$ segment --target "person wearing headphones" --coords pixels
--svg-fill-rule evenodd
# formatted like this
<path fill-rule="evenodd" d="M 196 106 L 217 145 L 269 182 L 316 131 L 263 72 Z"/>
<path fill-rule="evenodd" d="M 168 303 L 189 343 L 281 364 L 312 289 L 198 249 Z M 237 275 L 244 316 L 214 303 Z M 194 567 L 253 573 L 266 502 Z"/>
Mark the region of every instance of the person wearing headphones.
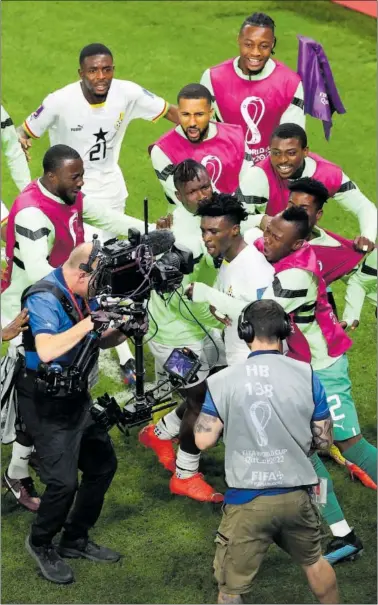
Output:
<path fill-rule="evenodd" d="M 218 603 L 242 603 L 242 595 L 250 591 L 255 577 L 270 545 L 275 543 L 289 554 L 304 570 L 311 590 L 321 603 L 339 603 L 338 591 L 335 573 L 321 553 L 320 518 L 313 500 L 313 488 L 319 481 L 310 459 L 312 449 L 327 451 L 333 442 L 332 423 L 324 388 L 309 364 L 282 355 L 282 342 L 290 333 L 290 318 L 279 304 L 272 300 L 261 300 L 247 304 L 238 320 L 238 336 L 247 343 L 251 352 L 245 362 L 227 368 L 207 380 L 208 389 L 203 407 L 194 428 L 196 445 L 201 451 L 215 445 L 222 432 L 225 446 L 225 471 L 228 490 L 225 495 L 223 517 L 215 539 L 216 549 L 214 568 L 219 587 Z"/>

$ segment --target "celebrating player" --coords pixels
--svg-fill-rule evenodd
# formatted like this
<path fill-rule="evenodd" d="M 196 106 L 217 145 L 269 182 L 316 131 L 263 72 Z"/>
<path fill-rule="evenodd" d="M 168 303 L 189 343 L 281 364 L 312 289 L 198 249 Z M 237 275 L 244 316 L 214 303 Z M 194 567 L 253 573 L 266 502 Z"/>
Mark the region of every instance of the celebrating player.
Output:
<path fill-rule="evenodd" d="M 327 285 L 340 278 L 348 279 L 346 298 L 348 302 L 346 311 L 344 311 L 343 326 L 354 329 L 358 326 L 362 305 L 366 295 L 376 307 L 377 289 L 377 277 L 376 264 L 377 252 L 372 242 L 366 238 L 360 238 L 360 246 L 365 252 L 356 251 L 354 242 L 329 231 L 319 227 L 318 222 L 323 214 L 323 208 L 329 197 L 328 190 L 321 182 L 309 177 L 304 177 L 288 182 L 289 196 L 288 207 L 295 206 L 303 208 L 308 215 L 311 231 L 307 239 L 310 244 L 314 246 L 318 259 L 321 264 L 322 275 Z M 267 215 L 258 215 L 261 230 L 272 219 Z M 245 233 L 246 242 L 255 236 L 255 230 Z M 364 258 L 364 253 L 368 255 Z"/>
<path fill-rule="evenodd" d="M 287 122 L 294 122 L 304 127 L 305 123 L 303 87 L 299 76 L 285 65 L 271 58 L 277 41 L 275 35 L 275 22 L 265 13 L 255 13 L 245 19 L 240 29 L 238 39 L 240 55 L 234 59 L 230 59 L 205 71 L 200 82 L 209 89 L 213 97 L 215 113 L 218 120 L 242 126 L 245 138 L 245 157 L 252 165 L 268 156 L 271 133 L 278 125 Z"/>
<path fill-rule="evenodd" d="M 353 330 L 358 327 L 362 306 L 366 295 L 376 308 L 377 300 L 377 250 L 372 242 L 365 238 L 360 244 L 365 248 L 367 253 L 365 257 L 353 249 L 353 242 L 321 228 L 317 224 L 323 213 L 323 206 L 327 202 L 328 192 L 322 183 L 306 177 L 297 180 L 289 184 L 290 195 L 288 206 L 296 206 L 304 208 L 309 218 L 311 232 L 308 238 L 309 243 L 314 246 L 318 259 L 321 263 L 324 281 L 328 284 L 341 277 L 349 275 L 345 297 L 348 304 L 344 310 L 342 323 L 343 327 L 349 327 Z"/>
<path fill-rule="evenodd" d="M 287 340 L 291 356 L 297 359 L 310 362 L 325 388 L 331 413 L 334 420 L 334 432 L 335 440 L 346 458 L 361 468 L 376 482 L 377 449 L 362 438 L 355 406 L 352 398 L 346 351 L 352 344 L 334 318 L 326 297 L 326 291 L 314 249 L 305 242 L 310 230 L 307 214 L 302 208 L 289 208 L 280 215 L 273 218 L 264 233 L 264 240 L 258 240 L 255 245 L 272 265 L 275 271 L 273 283 L 258 294 L 260 298 L 276 300 L 291 316 L 293 331 Z M 333 490 L 332 478 L 316 454 L 312 460 L 319 477 L 327 480 L 327 503 L 320 509 L 334 536 L 327 549 L 327 558 L 333 563 L 353 557 L 362 550 L 362 543 L 346 521 Z M 195 282 L 192 295 L 195 302 L 209 302 L 236 323 L 244 302 L 239 301 Z"/>
<path fill-rule="evenodd" d="M 214 188 L 223 193 L 233 194 L 238 189 L 238 196 L 243 202 L 248 202 L 248 180 L 246 176 L 243 180 L 244 184 L 244 190 L 239 190 L 239 183 L 242 173 L 249 169 L 249 165 L 244 160 L 244 143 L 243 132 L 240 126 L 212 122 L 213 110 L 211 106 L 212 98 L 208 89 L 200 84 L 189 84 L 180 90 L 177 97 L 178 107 L 179 125 L 158 139 L 149 149 L 153 166 L 169 202 L 179 204 L 175 191 L 173 180 L 173 173 L 176 165 L 188 158 L 201 162 L 206 168 L 210 175 Z"/>
<path fill-rule="evenodd" d="M 377 234 L 377 211 L 373 203 L 369 201 L 356 185 L 343 171 L 340 167 L 309 151 L 306 133 L 301 127 L 293 123 L 280 125 L 272 134 L 270 156 L 252 168 L 247 176 L 249 183 L 249 188 L 253 189 L 251 203 L 255 203 L 255 210 L 260 213 L 266 213 L 272 217 L 286 208 L 290 193 L 288 186 L 290 181 L 304 177 L 311 177 L 321 182 L 327 188 L 330 197 L 336 201 L 346 210 L 354 214 L 359 220 L 361 236 L 356 237 L 355 242 L 356 249 L 366 252 L 363 248 L 366 244 L 364 237 L 374 242 Z"/>
<path fill-rule="evenodd" d="M 202 241 L 200 227 L 200 218 L 194 215 L 200 203 L 210 198 L 212 194 L 210 177 L 203 166 L 193 160 L 186 160 L 178 165 L 174 173 L 174 183 L 176 195 L 182 204 L 174 209 L 172 229 L 177 241 L 185 245 L 191 250 L 196 261 L 194 273 L 185 277 L 180 291 L 163 298 L 152 291 L 149 303 L 149 312 L 154 321 L 150 322 L 151 339 L 147 342 L 155 359 L 155 369 L 158 380 L 163 380 L 167 377 L 163 367 L 174 347 L 187 346 L 201 358 L 202 367 L 197 374 L 197 380 L 180 391 L 185 402 L 165 416 L 155 425 L 146 426 L 139 434 L 139 441 L 154 451 L 165 468 L 174 473 L 170 481 L 170 489 L 171 493 L 190 497 L 199 501 L 221 502 L 224 497 L 207 483 L 199 472 L 200 453 L 194 442 L 193 428 L 204 401 L 206 390 L 206 379 L 208 375 L 226 364 L 223 344 L 219 330 L 212 329 L 222 327 L 211 314 L 207 305 L 196 304 L 183 300 L 182 293 L 185 285 L 194 280 L 205 281 L 210 284 L 214 282 L 216 273 L 212 259 L 206 252 Z M 171 440 L 179 435 L 180 444 L 176 458 Z M 177 214 L 183 216 L 177 220 Z"/>
<path fill-rule="evenodd" d="M 113 78 L 115 68 L 111 51 L 103 44 L 90 44 L 82 49 L 79 59 L 80 67 L 78 71 L 81 80 L 66 86 L 48 95 L 37 110 L 28 117 L 20 128 L 21 141 L 26 149 L 31 145 L 30 138 L 40 138 L 48 129 L 51 145 L 63 143 L 77 150 L 84 161 L 85 181 L 83 192 L 98 204 L 99 211 L 106 205 L 115 210 L 123 212 L 127 195 L 127 188 L 118 162 L 121 146 L 128 124 L 134 119 L 140 118 L 156 122 L 159 118 L 164 117 L 173 122 L 177 123 L 177 108 L 135 83 Z M 129 347 L 125 342 L 119 351 L 121 365 L 125 370 L 125 381 L 133 381 L 134 365 Z M 86 227 L 85 237 L 88 242 L 95 231 L 103 242 L 114 236 L 115 232 L 108 232 Z"/>
<path fill-rule="evenodd" d="M 203 283 L 195 283 L 196 300 L 193 295 L 193 299 L 201 302 L 209 302 L 206 295 L 210 292 L 215 296 L 220 293 L 229 300 L 235 299 L 240 310 L 248 303 L 257 299 L 258 293 L 272 283 L 274 271 L 263 255 L 252 246 L 247 245 L 240 231 L 240 224 L 247 219 L 248 215 L 241 203 L 233 197 L 223 194 L 214 194 L 208 203 L 201 203 L 196 214 L 201 217 L 201 226 L 202 236 L 208 253 L 214 258 L 222 256 L 223 261 L 213 289 Z M 240 340 L 237 331 L 237 321 L 225 326 L 225 343 L 227 363 L 230 365 L 244 361 L 248 354 L 248 348 L 245 342 Z M 216 298 L 211 304 L 217 309 Z M 186 294 L 191 298 L 191 286 Z"/>

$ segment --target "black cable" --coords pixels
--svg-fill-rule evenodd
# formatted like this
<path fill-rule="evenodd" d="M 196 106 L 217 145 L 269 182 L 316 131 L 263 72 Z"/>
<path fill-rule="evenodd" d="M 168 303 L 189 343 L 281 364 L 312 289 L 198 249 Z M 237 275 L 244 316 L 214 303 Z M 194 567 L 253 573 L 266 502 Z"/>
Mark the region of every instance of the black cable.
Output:
<path fill-rule="evenodd" d="M 179 298 L 179 311 L 184 320 L 195 323 L 202 329 L 206 336 L 210 339 L 214 346 L 216 350 L 217 354 L 217 358 L 212 366 L 208 366 L 205 370 L 210 372 L 217 364 L 219 360 L 220 356 L 220 352 L 218 347 L 215 341 L 207 329 L 195 316 L 181 294 L 177 288 L 176 292 Z M 189 313 L 193 317 L 193 321 L 187 318 L 182 314 L 180 307 L 181 302 L 183 303 Z"/>
<path fill-rule="evenodd" d="M 149 308 L 149 300 L 147 303 L 146 310 L 148 314 L 148 316 L 150 316 L 154 323 L 156 327 L 155 331 L 152 336 L 150 336 L 146 341 L 145 339 L 144 344 L 146 344 L 151 340 L 153 340 L 156 335 L 157 334 L 159 329 L 158 326 L 158 325 Z"/>

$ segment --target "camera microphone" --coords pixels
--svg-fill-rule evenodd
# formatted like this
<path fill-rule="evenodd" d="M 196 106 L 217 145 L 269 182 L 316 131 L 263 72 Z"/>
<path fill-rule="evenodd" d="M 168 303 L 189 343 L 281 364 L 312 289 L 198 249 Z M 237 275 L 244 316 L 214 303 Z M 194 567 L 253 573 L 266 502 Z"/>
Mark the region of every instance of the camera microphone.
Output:
<path fill-rule="evenodd" d="M 162 229 L 158 230 L 154 230 L 147 235 L 142 235 L 141 239 L 141 243 L 147 245 L 151 248 L 153 256 L 157 256 L 164 253 L 169 251 L 175 242 L 175 238 L 173 234 L 170 230 L 166 229 Z"/>
<path fill-rule="evenodd" d="M 178 270 L 180 269 L 180 259 L 178 255 L 176 253 L 172 252 L 167 252 L 161 260 L 161 261 L 164 265 L 165 266 L 170 266 Z"/>

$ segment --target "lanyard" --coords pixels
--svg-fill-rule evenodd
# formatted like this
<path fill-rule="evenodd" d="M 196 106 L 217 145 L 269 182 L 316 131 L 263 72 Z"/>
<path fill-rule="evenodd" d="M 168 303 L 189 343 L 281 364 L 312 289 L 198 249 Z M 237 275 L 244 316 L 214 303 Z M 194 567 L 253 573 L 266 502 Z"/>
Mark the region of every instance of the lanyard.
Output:
<path fill-rule="evenodd" d="M 72 302 L 78 314 L 80 320 L 84 320 L 84 316 L 82 311 L 79 306 L 72 290 L 66 285 L 68 291 Z M 89 315 L 91 312 L 91 310 L 88 304 L 86 299 L 84 299 L 85 306 L 88 313 Z"/>

